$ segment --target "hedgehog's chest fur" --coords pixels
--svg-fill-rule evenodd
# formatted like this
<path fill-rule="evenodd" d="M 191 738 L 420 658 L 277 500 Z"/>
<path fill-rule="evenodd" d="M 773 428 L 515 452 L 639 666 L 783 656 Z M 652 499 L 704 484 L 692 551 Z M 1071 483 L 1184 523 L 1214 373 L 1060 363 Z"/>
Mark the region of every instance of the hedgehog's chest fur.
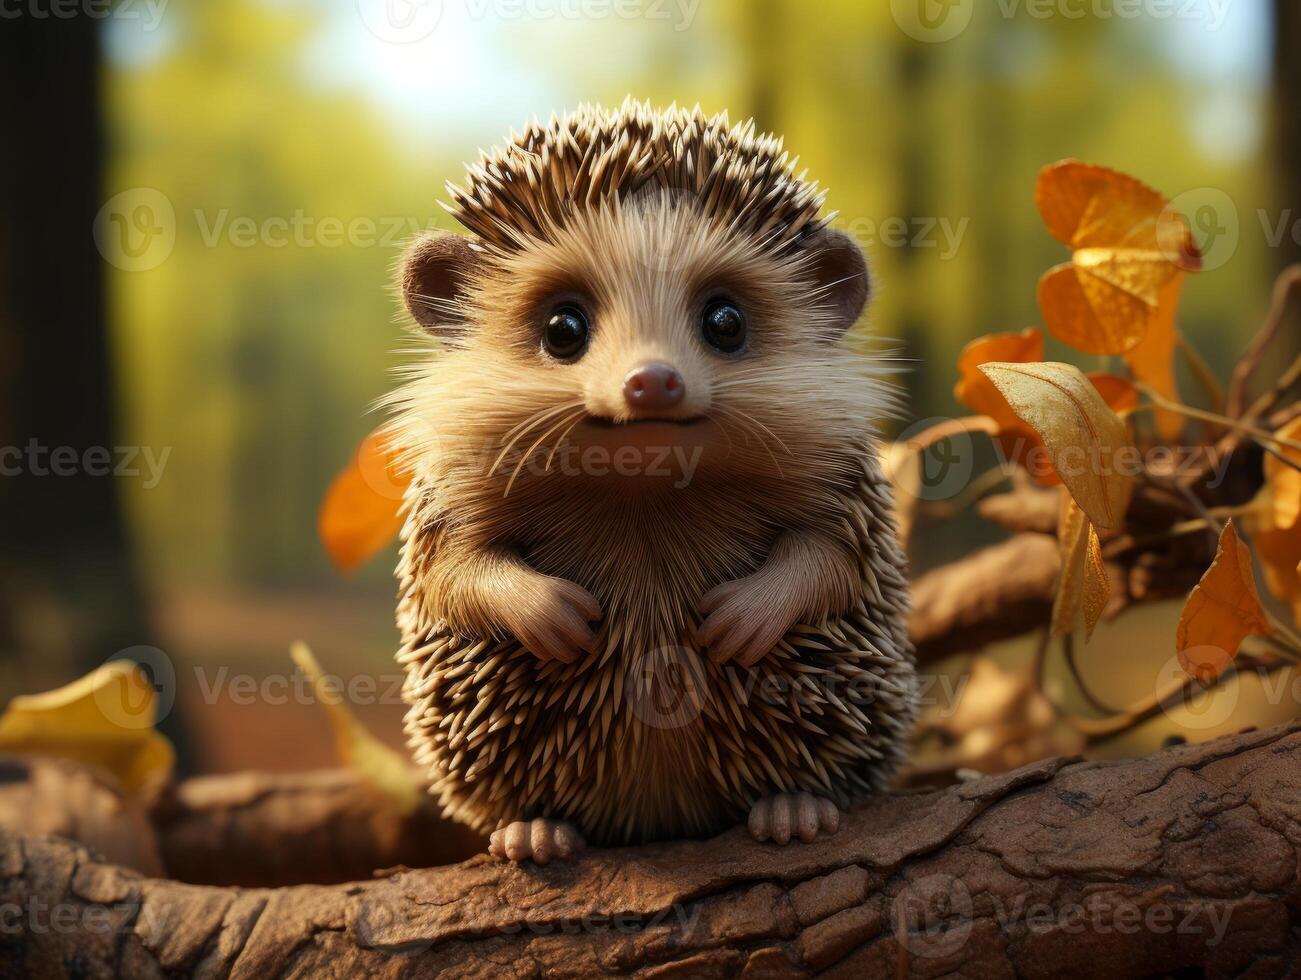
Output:
<path fill-rule="evenodd" d="M 754 668 L 715 665 L 691 641 L 700 596 L 717 584 L 749 574 L 763 562 L 779 528 L 772 515 L 726 508 L 709 518 L 707 503 L 664 510 L 622 505 L 579 521 L 551 522 L 543 512 L 517 540 L 522 554 L 538 571 L 571 579 L 598 596 L 604 612 L 596 651 L 572 665 L 541 662 L 513 640 L 477 640 L 458 637 L 419 614 L 420 598 L 407 594 L 398 610 L 405 643 L 399 658 L 408 671 L 408 731 L 418 763 L 430 766 L 434 786 L 449 814 L 486 832 L 507 821 L 548 815 L 572 821 L 594 844 L 713 834 L 743 819 L 753 800 L 772 792 L 803 789 L 846 803 L 881 787 L 898 759 L 914 711 L 915 681 L 902 618 L 907 602 L 901 560 L 888 517 L 888 493 L 872 465 L 850 503 L 864 581 L 856 609 L 833 621 L 796 628 Z M 418 533 L 407 540 L 402 563 L 409 566 L 423 545 Z"/>

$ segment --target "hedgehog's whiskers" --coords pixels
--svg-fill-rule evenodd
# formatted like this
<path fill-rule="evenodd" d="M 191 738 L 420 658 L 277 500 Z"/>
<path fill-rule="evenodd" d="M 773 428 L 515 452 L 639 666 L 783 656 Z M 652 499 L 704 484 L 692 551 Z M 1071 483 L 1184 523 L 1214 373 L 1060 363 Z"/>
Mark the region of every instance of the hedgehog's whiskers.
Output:
<path fill-rule="evenodd" d="M 556 406 L 550 406 L 533 414 L 507 432 L 503 437 L 505 441 L 499 454 L 488 471 L 487 476 L 491 477 L 497 470 L 515 445 L 531 431 L 559 414 L 565 413 L 586 404 L 582 402 L 569 402 Z"/>
<path fill-rule="evenodd" d="M 506 485 L 503 496 L 508 496 L 516 479 L 524 466 L 537 448 L 545 442 L 549 436 L 557 430 L 571 423 L 574 415 L 566 414 L 559 421 L 543 432 L 521 456 L 512 473 Z M 576 414 L 581 415 L 586 409 L 580 408 Z"/>

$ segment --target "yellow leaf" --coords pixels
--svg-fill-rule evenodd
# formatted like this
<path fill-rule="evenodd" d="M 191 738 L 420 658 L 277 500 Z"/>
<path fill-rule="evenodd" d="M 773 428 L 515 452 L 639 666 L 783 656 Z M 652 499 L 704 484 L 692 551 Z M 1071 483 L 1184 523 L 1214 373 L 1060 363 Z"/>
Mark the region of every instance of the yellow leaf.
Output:
<path fill-rule="evenodd" d="M 1093 384 L 1074 366 L 1057 362 L 1026 364 L 995 362 L 980 367 L 1006 400 L 1016 415 L 1037 432 L 1059 477 L 1093 524 L 1108 532 L 1122 526 L 1133 483 L 1120 466 L 1116 455 L 1132 445 L 1126 425 L 1108 406 Z"/>
<path fill-rule="evenodd" d="M 126 790 L 135 794 L 156 786 L 169 776 L 176 760 L 173 745 L 153 728 L 156 713 L 155 690 L 138 664 L 118 659 L 59 689 L 38 694 L 13 697 L 0 719 L 0 750 L 47 754 L 102 768 L 115 776 Z"/>
<path fill-rule="evenodd" d="M 1087 641 L 1092 634 L 1110 598 L 1110 583 L 1101 552 L 1101 544 L 1095 528 L 1068 492 L 1063 497 L 1058 533 L 1062 565 L 1052 615 L 1051 628 L 1054 635 L 1064 635 L 1073 632 L 1083 611 Z"/>
<path fill-rule="evenodd" d="M 363 440 L 348 467 L 337 476 L 327 491 L 318 516 L 318 534 L 336 566 L 346 572 L 355 570 L 388 544 L 399 532 L 402 521 L 400 511 L 409 477 L 399 468 L 388 449 L 384 435 L 376 430 Z"/>
<path fill-rule="evenodd" d="M 1161 289 L 1183 270 L 1200 268 L 1200 254 L 1183 219 L 1169 210 L 1169 201 L 1133 177 L 1076 161 L 1064 161 L 1043 169 L 1036 188 L 1036 202 L 1050 233 L 1073 250 L 1071 261 L 1047 271 L 1039 283 L 1039 302 L 1046 326 L 1054 336 L 1079 350 L 1096 354 L 1121 354 L 1138 345 L 1156 318 Z"/>
<path fill-rule="evenodd" d="M 1269 635 L 1271 631 L 1255 585 L 1250 551 L 1238 536 L 1231 520 L 1223 529 L 1214 561 L 1186 600 L 1176 632 L 1177 653 L 1181 667 L 1189 674 L 1204 681 L 1218 677 L 1234 659 L 1244 639 L 1251 635 Z"/>
<path fill-rule="evenodd" d="M 317 698 L 327 712 L 340 761 L 376 790 L 398 812 L 405 814 L 412 813 L 421 805 L 422 793 L 405 758 L 375 738 L 355 717 L 344 702 L 340 690 L 331 690 L 316 659 L 305 643 L 297 642 L 291 646 L 291 658 L 310 680 Z"/>
<path fill-rule="evenodd" d="M 1161 288 L 1156 313 L 1140 341 L 1123 356 L 1134 377 L 1150 386 L 1162 395 L 1174 402 L 1180 402 L 1175 369 L 1175 352 L 1179 341 L 1175 323 L 1184 276 L 1179 273 Z M 1185 420 L 1179 413 L 1159 409 L 1156 414 L 1157 431 L 1165 442 L 1176 443 L 1181 436 Z"/>

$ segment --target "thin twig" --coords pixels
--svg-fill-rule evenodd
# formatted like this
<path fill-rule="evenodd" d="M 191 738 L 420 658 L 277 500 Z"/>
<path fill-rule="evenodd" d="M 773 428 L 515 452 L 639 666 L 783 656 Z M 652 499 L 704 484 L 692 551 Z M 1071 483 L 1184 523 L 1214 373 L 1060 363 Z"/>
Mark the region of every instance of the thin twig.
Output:
<path fill-rule="evenodd" d="M 1207 686 L 1192 676 L 1177 678 L 1164 688 L 1130 706 L 1125 710 L 1109 717 L 1100 719 L 1073 717 L 1066 719 L 1091 746 L 1129 731 L 1146 721 L 1177 706 L 1194 687 L 1203 687 L 1208 690 L 1249 669 L 1253 669 L 1258 673 L 1272 673 L 1282 668 L 1296 666 L 1296 661 L 1285 657 L 1267 656 L 1245 652 L 1239 655 L 1238 660 L 1214 681 Z"/>
<path fill-rule="evenodd" d="M 1210 422 L 1237 430 L 1264 444 L 1272 443 L 1301 451 L 1301 442 L 1285 438 L 1252 425 L 1223 415 L 1198 409 L 1169 400 L 1144 383 L 1136 382 L 1135 386 L 1152 401 L 1152 406 L 1140 406 L 1138 410 L 1164 409 L 1197 419 Z"/>
<path fill-rule="evenodd" d="M 1095 695 L 1081 674 L 1075 652 L 1074 638 L 1068 634 L 1061 638 L 1064 657 L 1065 662 L 1078 690 L 1091 707 L 1095 710 L 1105 714 L 1113 714 L 1123 710 L 1107 704 Z"/>
<path fill-rule="evenodd" d="M 1213 410 L 1223 413 L 1225 405 L 1224 394 L 1212 369 L 1201 354 L 1181 332 L 1177 336 L 1178 345 L 1190 370 L 1211 401 Z"/>
<path fill-rule="evenodd" d="M 1265 320 L 1242 357 L 1234 367 L 1229 384 L 1226 406 L 1226 413 L 1235 418 L 1243 418 L 1250 414 L 1245 412 L 1248 385 L 1267 348 L 1281 328 L 1293 290 L 1301 286 L 1301 263 L 1285 269 L 1277 278 L 1273 290 L 1270 307 Z M 1268 410 L 1267 406 L 1250 417 L 1258 417 Z"/>

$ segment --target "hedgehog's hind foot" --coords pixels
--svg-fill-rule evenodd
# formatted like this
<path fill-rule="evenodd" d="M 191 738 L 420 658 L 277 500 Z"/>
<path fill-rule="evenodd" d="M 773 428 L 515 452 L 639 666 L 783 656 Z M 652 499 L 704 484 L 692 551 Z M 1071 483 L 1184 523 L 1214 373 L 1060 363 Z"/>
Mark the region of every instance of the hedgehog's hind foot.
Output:
<path fill-rule="evenodd" d="M 490 835 L 489 853 L 496 857 L 505 858 L 517 863 L 531 860 L 536 865 L 545 865 L 554 859 L 569 861 L 587 845 L 573 825 L 560 821 L 538 818 L 531 821 L 516 821 L 498 829 Z"/>
<path fill-rule="evenodd" d="M 794 836 L 808 844 L 820 837 L 828 837 L 835 834 L 839 828 L 840 812 L 831 800 L 803 792 L 795 794 L 781 793 L 759 799 L 751 809 L 747 826 L 754 839 L 761 842 L 770 840 L 779 845 L 786 845 Z"/>

